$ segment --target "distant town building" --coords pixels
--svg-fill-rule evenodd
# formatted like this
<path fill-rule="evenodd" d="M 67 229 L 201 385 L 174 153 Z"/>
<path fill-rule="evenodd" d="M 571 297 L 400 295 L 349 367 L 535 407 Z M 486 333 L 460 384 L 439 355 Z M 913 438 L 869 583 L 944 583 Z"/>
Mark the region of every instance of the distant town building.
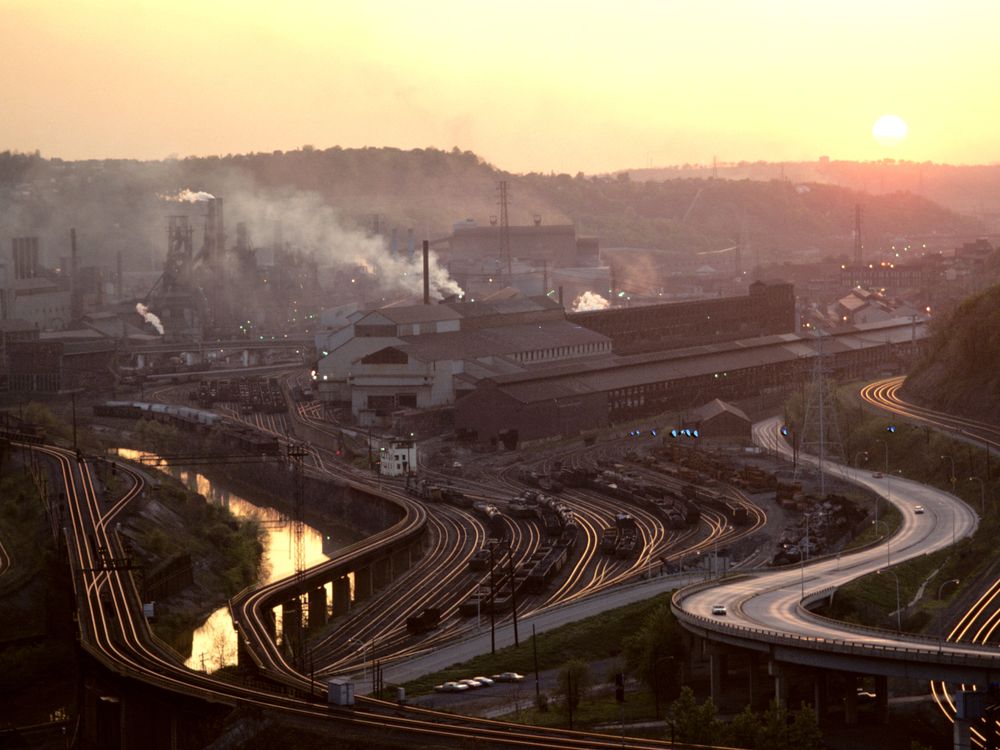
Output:
<path fill-rule="evenodd" d="M 383 476 L 396 477 L 413 475 L 417 473 L 417 449 L 415 443 L 411 440 L 404 441 L 391 441 L 389 446 L 381 451 L 380 471 Z"/>

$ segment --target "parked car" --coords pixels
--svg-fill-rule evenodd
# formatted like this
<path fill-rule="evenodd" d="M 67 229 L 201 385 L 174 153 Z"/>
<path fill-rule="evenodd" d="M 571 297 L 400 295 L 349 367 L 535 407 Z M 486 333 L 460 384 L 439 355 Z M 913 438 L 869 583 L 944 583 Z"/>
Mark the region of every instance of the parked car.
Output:
<path fill-rule="evenodd" d="M 721 604 L 714 604 L 711 609 L 711 614 L 714 616 L 727 616 L 727 609 L 725 605 Z"/>
<path fill-rule="evenodd" d="M 494 680 L 492 678 L 483 676 L 476 676 L 472 678 L 472 679 L 478 682 L 485 687 L 491 686 L 494 684 Z"/>
<path fill-rule="evenodd" d="M 925 510 L 923 506 L 921 505 L 916 505 L 914 508 L 914 513 L 917 514 L 924 514 Z"/>
<path fill-rule="evenodd" d="M 492 676 L 492 679 L 496 682 L 521 682 L 525 680 L 524 675 L 511 671 L 507 671 Z"/>
<path fill-rule="evenodd" d="M 475 689 L 485 686 L 477 680 L 469 678 L 464 678 L 466 679 L 459 680 L 458 683 L 465 686 L 469 689 Z"/>
<path fill-rule="evenodd" d="M 469 686 L 455 681 L 449 681 L 442 684 L 435 686 L 434 689 L 437 692 L 462 692 L 469 689 Z"/>

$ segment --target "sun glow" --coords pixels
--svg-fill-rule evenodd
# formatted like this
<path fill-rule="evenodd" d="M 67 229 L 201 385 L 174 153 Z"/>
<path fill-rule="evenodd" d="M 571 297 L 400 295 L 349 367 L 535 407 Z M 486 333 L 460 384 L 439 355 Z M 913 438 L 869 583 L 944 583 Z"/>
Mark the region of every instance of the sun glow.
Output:
<path fill-rule="evenodd" d="M 904 120 L 895 115 L 889 114 L 881 116 L 877 119 L 872 129 L 873 136 L 878 143 L 883 146 L 896 146 L 906 139 L 908 132 L 908 127 Z"/>

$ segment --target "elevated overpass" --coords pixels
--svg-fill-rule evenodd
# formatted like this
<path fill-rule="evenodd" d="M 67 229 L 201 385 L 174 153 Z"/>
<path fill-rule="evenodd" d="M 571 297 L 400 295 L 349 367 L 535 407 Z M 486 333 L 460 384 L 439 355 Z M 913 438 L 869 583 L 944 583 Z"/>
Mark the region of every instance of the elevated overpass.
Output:
<path fill-rule="evenodd" d="M 848 624 L 815 615 L 809 607 L 833 596 L 838 587 L 877 570 L 894 577 L 891 565 L 948 547 L 975 532 L 980 519 L 968 505 L 948 493 L 898 477 L 879 477 L 827 461 L 823 469 L 831 475 L 868 488 L 890 501 L 901 511 L 902 523 L 896 534 L 884 542 L 849 554 L 829 556 L 804 565 L 701 584 L 677 592 L 671 607 L 684 627 L 710 644 L 739 647 L 765 656 L 778 701 L 787 698 L 787 667 L 792 666 L 876 676 L 942 680 L 982 688 L 1000 679 L 1000 653 L 994 648 L 952 642 Z M 754 425 L 755 442 L 790 455 L 791 449 L 778 435 L 779 420 L 773 419 Z M 720 654 L 710 654 L 713 695 L 721 691 L 722 670 Z M 725 617 L 711 614 L 716 604 L 727 607 Z M 815 457 L 799 455 L 799 460 L 816 464 Z M 918 503 L 926 509 L 921 515 L 913 511 Z"/>

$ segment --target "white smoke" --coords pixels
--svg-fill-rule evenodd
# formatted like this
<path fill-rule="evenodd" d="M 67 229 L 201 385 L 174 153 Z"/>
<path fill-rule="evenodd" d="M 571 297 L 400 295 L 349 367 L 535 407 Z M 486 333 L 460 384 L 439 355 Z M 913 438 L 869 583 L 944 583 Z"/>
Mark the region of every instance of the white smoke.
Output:
<path fill-rule="evenodd" d="M 142 302 L 136 304 L 136 311 L 145 321 L 153 326 L 161 336 L 165 333 L 164 328 L 159 318 L 148 309 Z"/>
<path fill-rule="evenodd" d="M 337 213 L 321 196 L 312 192 L 296 192 L 279 196 L 266 196 L 241 194 L 227 195 L 227 205 L 231 211 L 259 219 L 268 217 L 281 220 L 285 240 L 306 250 L 312 250 L 319 264 L 352 268 L 362 266 L 375 278 L 381 288 L 387 291 L 403 291 L 414 296 L 422 295 L 423 280 L 422 253 L 418 240 L 411 259 L 404 248 L 394 256 L 390 251 L 388 239 L 380 236 L 371 236 L 362 231 L 346 228 Z M 432 295 L 444 297 L 454 294 L 462 295 L 463 291 L 439 262 L 436 253 L 429 253 L 429 284 Z"/>
<path fill-rule="evenodd" d="M 172 202 L 186 202 L 190 203 L 210 201 L 215 199 L 215 196 L 207 192 L 201 191 L 196 192 L 185 188 L 172 195 L 159 193 L 156 195 L 159 199 Z"/>
<path fill-rule="evenodd" d="M 598 294 L 590 291 L 587 291 L 577 297 L 573 302 L 572 311 L 577 312 L 607 309 L 610 305 L 609 301 Z"/>

